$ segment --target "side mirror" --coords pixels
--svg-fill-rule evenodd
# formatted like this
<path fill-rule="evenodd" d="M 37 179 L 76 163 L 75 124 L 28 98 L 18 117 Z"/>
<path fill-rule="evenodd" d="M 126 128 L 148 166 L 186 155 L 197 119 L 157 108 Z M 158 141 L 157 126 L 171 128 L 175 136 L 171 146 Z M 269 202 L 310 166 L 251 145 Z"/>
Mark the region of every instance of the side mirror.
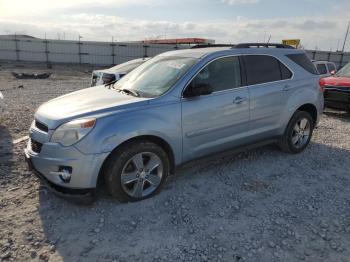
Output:
<path fill-rule="evenodd" d="M 208 84 L 202 83 L 198 83 L 200 84 L 192 84 L 188 86 L 184 93 L 184 97 L 194 97 L 204 95 L 208 95 L 212 93 L 213 91 L 210 85 Z"/>
<path fill-rule="evenodd" d="M 336 74 L 336 70 L 332 70 L 330 73 L 331 75 L 335 75 Z"/>

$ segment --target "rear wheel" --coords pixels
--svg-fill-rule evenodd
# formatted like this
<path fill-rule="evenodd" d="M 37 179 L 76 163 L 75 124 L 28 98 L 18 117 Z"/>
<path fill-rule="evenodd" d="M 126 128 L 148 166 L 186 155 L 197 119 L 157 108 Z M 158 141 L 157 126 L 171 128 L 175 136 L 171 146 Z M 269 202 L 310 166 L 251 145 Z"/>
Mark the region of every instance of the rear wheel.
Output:
<path fill-rule="evenodd" d="M 132 201 L 136 201 L 151 197 L 160 191 L 169 173 L 170 167 L 168 156 L 164 150 L 159 146 L 151 142 L 144 141 L 142 142 L 134 142 L 123 147 L 113 153 L 108 161 L 105 171 L 105 178 L 108 189 L 111 195 L 123 202 Z"/>
<path fill-rule="evenodd" d="M 284 152 L 296 154 L 302 152 L 308 145 L 311 139 L 314 127 L 313 120 L 311 116 L 308 112 L 302 111 L 296 111 L 289 122 L 284 134 L 279 142 L 279 146 Z"/>
<path fill-rule="evenodd" d="M 350 106 L 348 106 L 346 110 L 349 115 L 350 113 Z"/>

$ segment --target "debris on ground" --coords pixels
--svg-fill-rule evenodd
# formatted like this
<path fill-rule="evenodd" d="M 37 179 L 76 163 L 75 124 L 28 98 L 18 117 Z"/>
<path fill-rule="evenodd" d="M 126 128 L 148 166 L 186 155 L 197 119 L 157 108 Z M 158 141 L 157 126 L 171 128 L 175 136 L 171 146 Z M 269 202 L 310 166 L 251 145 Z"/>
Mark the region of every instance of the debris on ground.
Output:
<path fill-rule="evenodd" d="M 20 79 L 46 79 L 50 77 L 52 73 L 21 73 L 11 72 L 11 73 L 15 78 Z"/>

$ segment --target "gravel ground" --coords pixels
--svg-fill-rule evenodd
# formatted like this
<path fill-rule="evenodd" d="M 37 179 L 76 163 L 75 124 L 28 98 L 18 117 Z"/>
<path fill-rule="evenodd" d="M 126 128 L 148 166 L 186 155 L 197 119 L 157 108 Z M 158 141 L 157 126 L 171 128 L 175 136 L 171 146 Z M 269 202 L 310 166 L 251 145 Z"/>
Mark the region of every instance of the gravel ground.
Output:
<path fill-rule="evenodd" d="M 329 262 L 350 261 L 350 117 L 343 112 L 327 111 L 314 134 L 311 145 L 300 155 L 286 155 L 273 146 L 266 146 L 239 153 L 233 152 L 194 162 L 178 170 L 177 174 L 169 179 L 165 188 L 158 196 L 141 202 L 124 204 L 119 203 L 105 194 L 100 194 L 94 204 L 88 206 L 76 205 L 55 196 L 40 185 L 39 181 L 29 172 L 23 159 L 24 142 L 13 145 L 12 141 L 26 135 L 35 110 L 41 103 L 62 94 L 88 86 L 89 75 L 82 70 L 56 70 L 49 80 L 16 80 L 10 75 L 10 71 L 30 71 L 24 68 L 7 68 L 3 66 L 0 72 L 0 89 L 5 89 L 6 109 L 0 116 L 0 261 L 222 261 L 325 261 Z M 43 72 L 39 67 L 35 72 Z"/>

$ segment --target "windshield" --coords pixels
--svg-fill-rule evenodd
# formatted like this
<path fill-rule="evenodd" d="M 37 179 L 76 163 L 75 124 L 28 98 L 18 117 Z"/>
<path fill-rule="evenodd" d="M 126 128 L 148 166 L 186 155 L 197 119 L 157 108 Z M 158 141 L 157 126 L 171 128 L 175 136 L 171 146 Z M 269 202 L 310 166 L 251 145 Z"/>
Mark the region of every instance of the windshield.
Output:
<path fill-rule="evenodd" d="M 116 83 L 114 85 L 114 89 L 127 89 L 135 91 L 141 96 L 146 97 L 156 97 L 161 95 L 168 91 L 184 74 L 190 67 L 196 63 L 197 59 L 192 58 L 176 57 L 167 57 L 159 56 L 151 59 L 134 70 Z"/>
<path fill-rule="evenodd" d="M 114 71 L 119 72 L 127 73 L 131 71 L 143 63 L 147 61 L 147 59 L 137 59 L 135 62 L 135 60 L 125 63 L 118 65 L 110 69 L 116 70 Z"/>
<path fill-rule="evenodd" d="M 341 69 L 337 72 L 336 76 L 341 77 L 350 77 L 350 63 L 347 64 Z"/>

